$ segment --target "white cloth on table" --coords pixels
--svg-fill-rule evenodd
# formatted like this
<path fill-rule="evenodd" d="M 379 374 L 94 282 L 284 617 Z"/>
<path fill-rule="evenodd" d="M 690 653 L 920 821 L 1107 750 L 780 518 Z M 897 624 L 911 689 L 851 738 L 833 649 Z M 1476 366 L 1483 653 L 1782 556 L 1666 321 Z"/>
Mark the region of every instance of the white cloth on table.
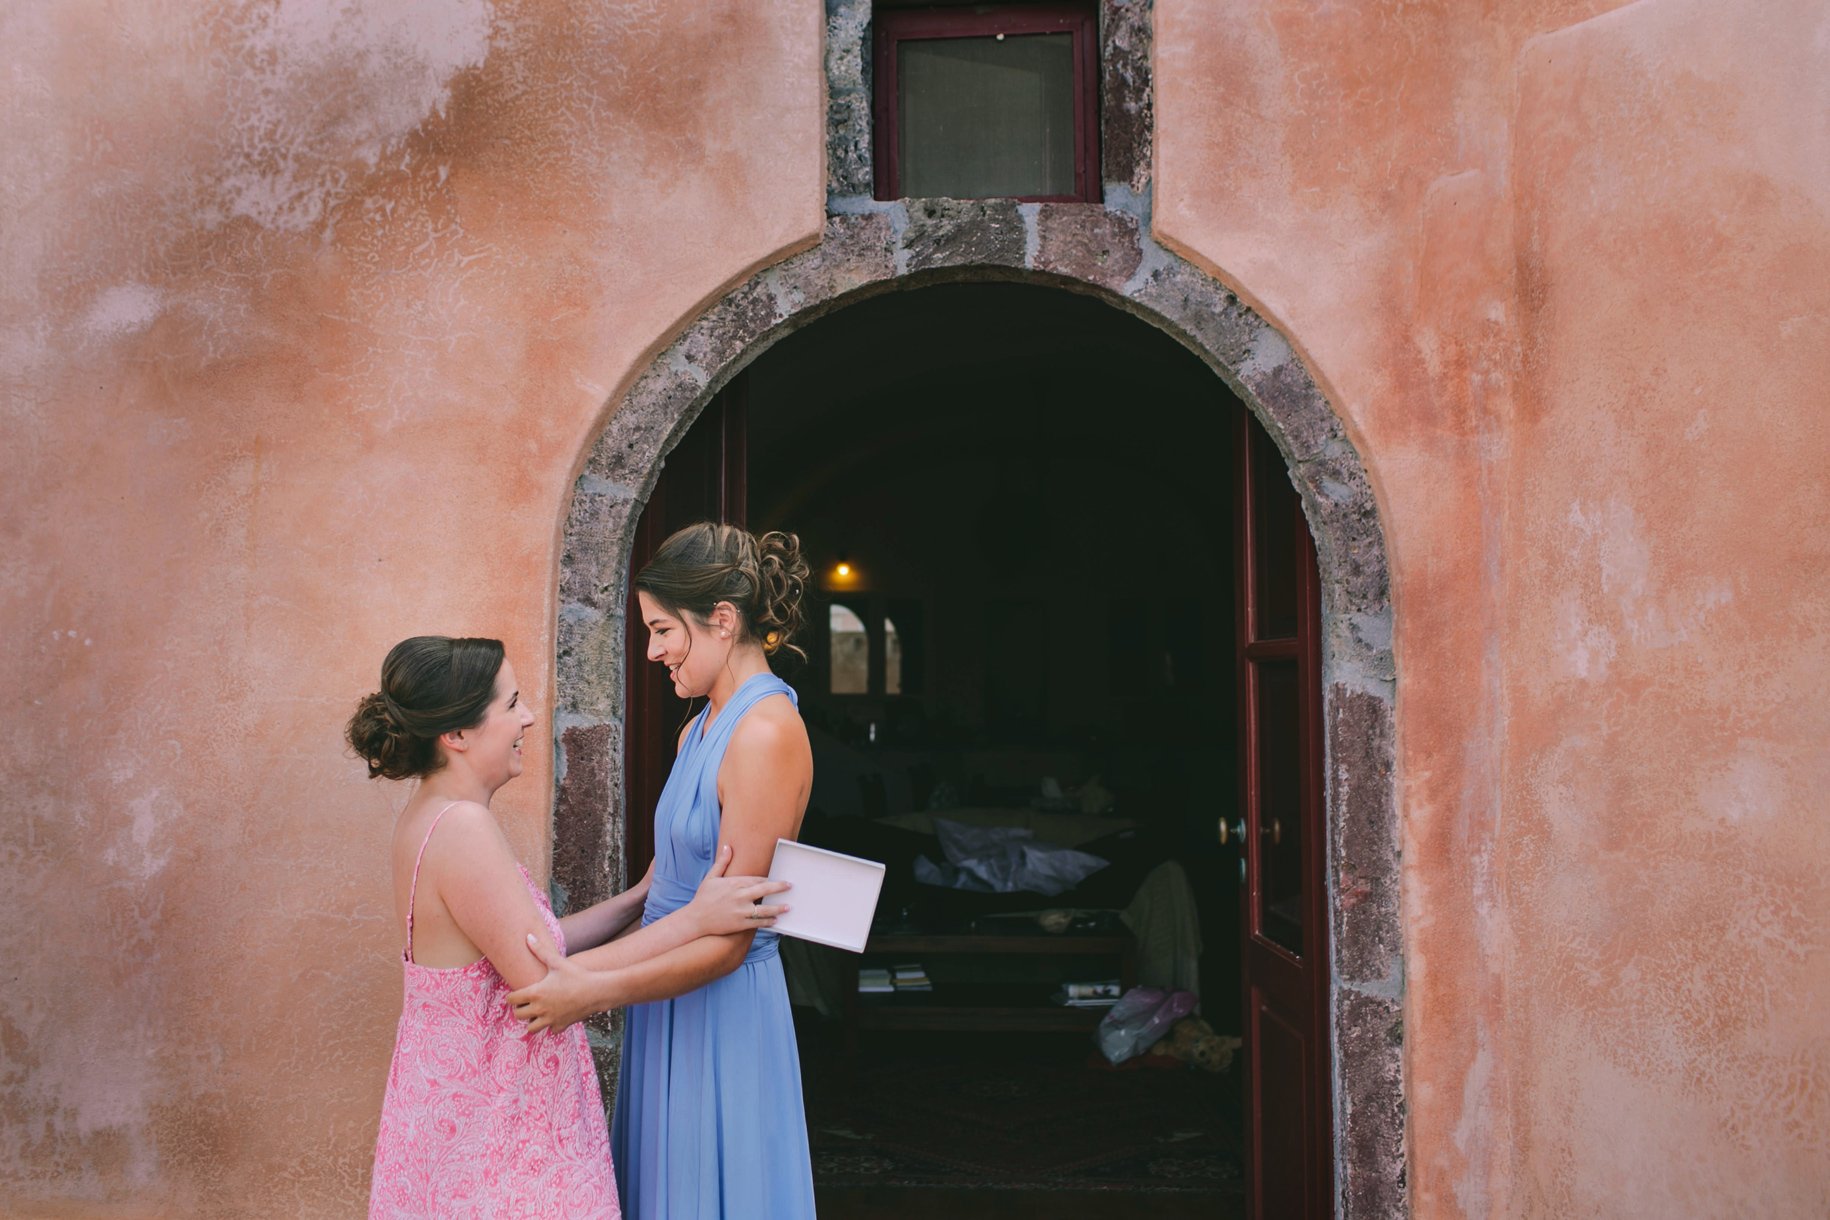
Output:
<path fill-rule="evenodd" d="M 1139 985 L 1186 991 L 1199 995 L 1199 961 L 1203 946 L 1195 898 L 1184 869 L 1174 861 L 1164 862 L 1147 874 L 1121 918 L 1137 940 L 1136 980 Z"/>

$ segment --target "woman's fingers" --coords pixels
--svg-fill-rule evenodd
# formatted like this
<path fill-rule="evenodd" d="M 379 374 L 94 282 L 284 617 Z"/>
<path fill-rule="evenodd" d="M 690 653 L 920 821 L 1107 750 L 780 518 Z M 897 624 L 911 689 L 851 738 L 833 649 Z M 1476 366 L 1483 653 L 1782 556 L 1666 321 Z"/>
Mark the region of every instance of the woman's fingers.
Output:
<path fill-rule="evenodd" d="M 739 891 L 739 896 L 750 901 L 757 901 L 764 897 L 774 894 L 784 892 L 791 888 L 791 883 L 785 881 L 769 880 L 762 880 L 745 887 Z"/>
<path fill-rule="evenodd" d="M 734 846 L 725 843 L 716 853 L 711 867 L 707 876 L 720 877 L 725 875 L 734 857 Z"/>
<path fill-rule="evenodd" d="M 754 908 L 753 920 L 766 926 L 790 910 L 789 906 L 785 905 L 759 905 Z"/>

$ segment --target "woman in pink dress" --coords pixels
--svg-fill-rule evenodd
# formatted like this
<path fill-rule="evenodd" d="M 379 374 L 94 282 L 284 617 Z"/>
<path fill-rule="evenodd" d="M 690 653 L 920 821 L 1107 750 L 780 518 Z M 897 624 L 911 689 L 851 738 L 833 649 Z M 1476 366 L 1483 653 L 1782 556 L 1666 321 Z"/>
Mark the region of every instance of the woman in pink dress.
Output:
<path fill-rule="evenodd" d="M 396 644 L 383 665 L 381 689 L 362 700 L 345 733 L 373 777 L 420 780 L 394 828 L 392 855 L 396 910 L 404 933 L 405 996 L 378 1134 L 369 1216 L 603 1220 L 620 1214 L 600 1091 L 583 1027 L 527 1034 L 503 1002 L 509 990 L 535 982 L 547 973 L 528 941 L 560 954 L 600 945 L 631 927 L 643 909 L 649 880 L 616 897 L 558 920 L 512 851 L 488 806 L 493 794 L 522 771 L 522 738 L 535 716 L 521 701 L 513 670 L 497 640 L 423 636 Z M 783 908 L 756 906 L 758 899 L 786 887 L 756 878 L 723 877 L 728 855 L 663 933 L 675 943 L 767 926 Z"/>

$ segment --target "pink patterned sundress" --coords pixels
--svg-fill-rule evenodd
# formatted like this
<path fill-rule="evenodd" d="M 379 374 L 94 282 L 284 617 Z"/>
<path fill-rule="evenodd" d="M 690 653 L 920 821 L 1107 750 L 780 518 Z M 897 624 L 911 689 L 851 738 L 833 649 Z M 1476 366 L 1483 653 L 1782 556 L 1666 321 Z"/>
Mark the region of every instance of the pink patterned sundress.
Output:
<path fill-rule="evenodd" d="M 486 957 L 461 968 L 429 968 L 412 961 L 413 903 L 425 847 L 449 805 L 435 817 L 416 859 L 410 891 L 404 967 L 404 1003 L 382 1111 L 368 1211 L 372 1220 L 431 1217 L 485 1220 L 615 1220 L 620 1216 L 601 1095 L 583 1025 L 526 1036 L 503 1000 L 510 989 Z M 523 868 L 522 875 L 550 932 L 564 951 L 563 933 L 546 900 Z"/>

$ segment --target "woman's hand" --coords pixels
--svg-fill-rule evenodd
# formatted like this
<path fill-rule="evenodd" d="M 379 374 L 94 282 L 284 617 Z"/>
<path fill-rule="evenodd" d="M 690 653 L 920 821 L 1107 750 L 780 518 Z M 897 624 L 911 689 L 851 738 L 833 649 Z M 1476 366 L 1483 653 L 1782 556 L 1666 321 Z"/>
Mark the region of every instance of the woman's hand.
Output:
<path fill-rule="evenodd" d="M 758 905 L 761 898 L 788 890 L 790 883 L 751 876 L 725 876 L 733 857 L 733 847 L 728 844 L 720 848 L 710 869 L 685 910 L 703 935 L 726 935 L 769 927 L 790 908 L 785 905 Z"/>
<path fill-rule="evenodd" d="M 545 1029 L 561 1030 L 593 1013 L 617 1005 L 604 1000 L 606 972 L 587 971 L 529 933 L 527 940 L 530 950 L 549 970 L 543 979 L 508 995 L 506 1002 L 512 1013 L 526 1024 L 526 1032 L 530 1034 Z"/>

